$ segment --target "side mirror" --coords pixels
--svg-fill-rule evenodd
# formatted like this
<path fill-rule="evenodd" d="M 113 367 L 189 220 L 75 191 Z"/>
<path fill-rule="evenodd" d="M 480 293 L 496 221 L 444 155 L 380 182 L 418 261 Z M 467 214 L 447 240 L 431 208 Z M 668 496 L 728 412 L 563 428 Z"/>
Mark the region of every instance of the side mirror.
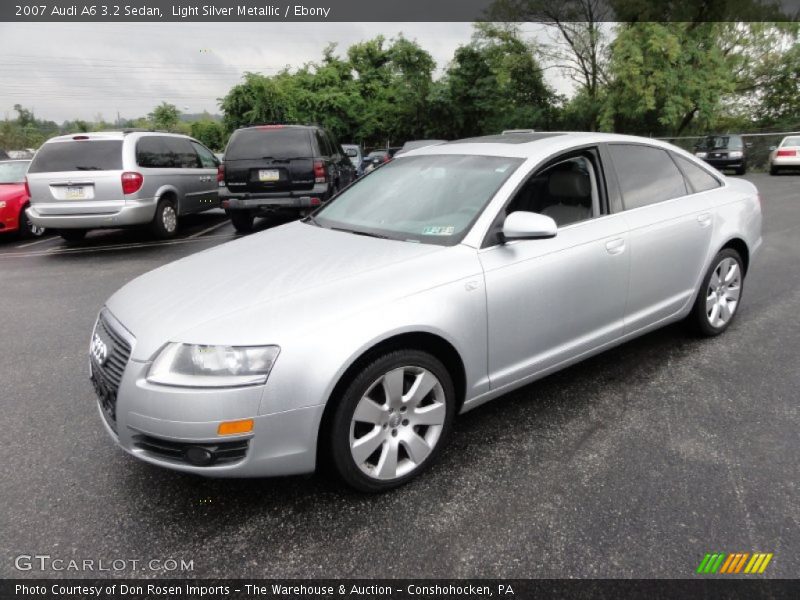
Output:
<path fill-rule="evenodd" d="M 769 151 L 773 151 L 777 149 L 777 146 L 773 145 L 769 147 Z"/>
<path fill-rule="evenodd" d="M 502 234 L 502 241 L 533 239 L 542 239 L 555 237 L 557 233 L 557 223 L 550 217 L 537 213 L 526 211 L 515 211 L 508 215 L 503 223 Z"/>

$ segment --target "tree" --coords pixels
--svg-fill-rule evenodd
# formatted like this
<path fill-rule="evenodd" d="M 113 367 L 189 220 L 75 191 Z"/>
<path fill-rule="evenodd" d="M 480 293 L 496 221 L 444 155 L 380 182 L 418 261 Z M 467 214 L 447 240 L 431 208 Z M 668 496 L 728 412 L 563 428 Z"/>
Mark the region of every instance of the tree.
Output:
<path fill-rule="evenodd" d="M 220 106 L 224 114 L 224 123 L 229 132 L 241 127 L 257 124 L 294 122 L 295 116 L 294 104 L 292 100 L 282 88 L 275 79 L 257 73 L 247 72 L 244 76 L 244 81 L 231 89 L 225 97 L 220 100 Z"/>
<path fill-rule="evenodd" d="M 152 112 L 147 115 L 155 129 L 161 130 L 172 131 L 177 128 L 180 118 L 180 112 L 175 105 L 163 102 L 159 106 L 155 107 Z"/>
<path fill-rule="evenodd" d="M 190 123 L 190 135 L 212 150 L 218 152 L 223 150 L 227 141 L 227 133 L 223 124 L 209 118 L 206 118 Z"/>
<path fill-rule="evenodd" d="M 606 69 L 609 28 L 606 24 L 613 14 L 608 0 L 495 0 L 489 11 L 489 19 L 516 22 L 536 22 L 547 26 L 553 33 L 553 42 L 540 46 L 540 55 L 548 65 L 559 69 L 578 86 L 577 95 L 581 100 L 583 119 L 586 129 L 595 130 L 599 123 L 604 87 L 607 82 Z"/>

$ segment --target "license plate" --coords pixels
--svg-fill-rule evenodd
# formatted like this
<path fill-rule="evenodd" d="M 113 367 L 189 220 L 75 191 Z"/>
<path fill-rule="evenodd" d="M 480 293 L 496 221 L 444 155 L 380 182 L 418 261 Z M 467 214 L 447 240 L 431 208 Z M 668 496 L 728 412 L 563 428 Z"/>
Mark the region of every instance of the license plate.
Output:
<path fill-rule="evenodd" d="M 280 180 L 280 174 L 278 170 L 259 170 L 259 180 L 262 182 L 272 182 Z"/>
<path fill-rule="evenodd" d="M 70 200 L 75 199 L 85 199 L 85 187 L 66 187 L 66 199 Z"/>

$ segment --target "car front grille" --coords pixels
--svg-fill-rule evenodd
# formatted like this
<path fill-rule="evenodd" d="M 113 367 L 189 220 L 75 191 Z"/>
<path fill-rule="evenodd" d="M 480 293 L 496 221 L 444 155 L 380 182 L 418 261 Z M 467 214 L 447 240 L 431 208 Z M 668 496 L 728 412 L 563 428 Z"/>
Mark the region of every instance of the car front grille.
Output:
<path fill-rule="evenodd" d="M 136 447 L 156 457 L 197 466 L 209 466 L 232 463 L 242 459 L 246 456 L 249 444 L 249 439 L 224 442 L 177 442 L 165 440 L 147 435 L 142 434 L 134 436 L 134 443 Z M 208 460 L 200 463 L 192 459 L 192 451 L 207 451 Z"/>
<path fill-rule="evenodd" d="M 132 348 L 131 344 L 126 337 L 103 311 L 100 315 L 93 333 L 90 348 L 91 380 L 106 419 L 114 431 L 116 431 L 116 415 L 117 395 L 124 371 L 130 357 Z"/>

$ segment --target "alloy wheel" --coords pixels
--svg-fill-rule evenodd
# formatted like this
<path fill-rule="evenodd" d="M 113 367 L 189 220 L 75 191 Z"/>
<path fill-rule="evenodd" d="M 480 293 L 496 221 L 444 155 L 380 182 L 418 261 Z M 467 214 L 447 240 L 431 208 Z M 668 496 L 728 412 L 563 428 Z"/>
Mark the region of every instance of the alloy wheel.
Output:
<path fill-rule="evenodd" d="M 167 232 L 171 233 L 175 231 L 177 226 L 177 217 L 175 209 L 170 205 L 165 205 L 162 211 L 162 221 L 164 228 Z"/>
<path fill-rule="evenodd" d="M 403 366 L 387 372 L 370 385 L 357 404 L 350 425 L 350 449 L 352 458 L 360 470 L 372 479 L 391 480 L 407 475 L 419 467 L 433 451 L 441 436 L 447 415 L 444 389 L 438 378 L 429 370 L 415 366 Z"/>
<path fill-rule="evenodd" d="M 731 320 L 737 308 L 741 292 L 742 277 L 740 265 L 734 258 L 726 257 L 715 268 L 709 281 L 706 297 L 706 314 L 708 321 L 712 327 L 721 328 Z"/>

